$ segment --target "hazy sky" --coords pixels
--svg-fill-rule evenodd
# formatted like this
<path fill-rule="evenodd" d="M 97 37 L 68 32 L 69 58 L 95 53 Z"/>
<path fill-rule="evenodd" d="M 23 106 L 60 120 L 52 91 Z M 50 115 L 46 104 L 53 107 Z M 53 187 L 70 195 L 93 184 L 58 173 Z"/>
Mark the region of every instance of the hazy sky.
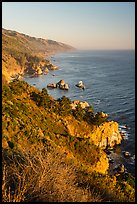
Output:
<path fill-rule="evenodd" d="M 13 30 L 35 37 L 39 37 L 47 39 L 55 40 L 61 42 L 71 45 L 79 49 L 135 49 L 135 2 L 2 2 L 2 27 L 6 29 Z"/>

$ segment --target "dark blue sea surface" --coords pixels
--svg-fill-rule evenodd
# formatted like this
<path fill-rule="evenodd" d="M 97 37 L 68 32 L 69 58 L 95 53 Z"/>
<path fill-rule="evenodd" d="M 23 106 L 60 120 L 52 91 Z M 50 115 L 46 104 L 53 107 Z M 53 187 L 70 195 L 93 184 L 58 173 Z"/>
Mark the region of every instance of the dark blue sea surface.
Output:
<path fill-rule="evenodd" d="M 29 84 L 34 85 L 39 89 L 46 88 L 48 83 L 56 83 L 62 79 L 69 84 L 70 89 L 68 91 L 57 89 L 47 89 L 49 94 L 53 96 L 56 99 L 61 97 L 64 95 L 68 97 L 72 100 L 77 100 L 86 101 L 93 106 L 95 112 L 102 111 L 109 114 L 109 119 L 119 122 L 119 129 L 125 133 L 125 139 L 122 143 L 119 149 L 112 153 L 112 158 L 116 161 L 115 165 L 122 163 L 124 164 L 126 169 L 133 174 L 135 173 L 135 50 L 127 50 L 95 51 L 77 51 L 68 53 L 62 53 L 54 55 L 50 59 L 52 63 L 59 66 L 59 70 L 51 71 L 46 75 L 42 75 L 38 77 L 33 78 L 25 76 L 24 80 L 28 82 Z M 75 86 L 81 80 L 85 83 L 86 89 L 82 90 Z M 123 155 L 123 151 L 127 151 L 131 154 L 129 158 L 125 158 Z"/>

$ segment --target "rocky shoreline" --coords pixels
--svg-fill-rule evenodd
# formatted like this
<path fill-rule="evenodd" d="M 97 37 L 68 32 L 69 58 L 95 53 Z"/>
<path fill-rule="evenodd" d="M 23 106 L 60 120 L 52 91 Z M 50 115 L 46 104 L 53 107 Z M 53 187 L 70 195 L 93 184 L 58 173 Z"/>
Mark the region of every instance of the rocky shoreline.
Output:
<path fill-rule="evenodd" d="M 105 123 L 100 126 L 98 126 L 94 129 L 93 137 L 91 132 L 90 138 L 94 139 L 95 145 L 104 150 L 107 150 L 107 148 L 111 148 L 112 149 L 117 145 L 121 144 L 122 141 L 124 137 L 123 133 L 120 133 L 118 127 L 118 123 L 113 121 L 112 121 Z M 43 60 L 39 62 L 39 64 L 31 66 L 32 67 L 28 66 L 28 68 L 19 73 L 13 74 L 12 73 L 11 80 L 9 81 L 17 80 L 21 80 L 23 75 L 28 75 L 31 77 L 37 77 L 41 75 L 46 75 L 51 71 L 57 70 L 58 68 L 59 67 L 55 65 L 49 60 Z M 55 84 L 52 83 L 47 85 L 47 88 L 58 88 L 64 90 L 69 90 L 69 85 L 63 80 L 61 80 Z M 111 164 L 116 162 L 105 152 L 106 153 L 108 166 L 107 168 L 108 172 L 112 172 L 109 174 L 115 174 L 115 166 L 118 166 L 117 164 L 113 165 Z M 79 103 L 84 110 L 86 108 L 90 105 L 86 102 L 82 102 L 75 100 L 77 101 L 73 101 L 72 106 L 72 110 L 73 108 L 74 110 Z M 102 112 L 101 115 L 102 118 L 108 117 L 108 115 Z M 52 56 L 48 55 L 48 57 L 52 58 Z M 120 169 L 120 165 L 124 165 L 123 164 L 119 164 L 119 167 Z M 71 131 L 69 132 L 73 135 Z M 75 85 L 78 86 L 79 84 Z M 73 134 L 76 135 L 76 134 L 77 133 Z"/>
<path fill-rule="evenodd" d="M 38 77 L 40 75 L 46 75 L 50 72 L 49 71 L 57 70 L 58 68 L 59 67 L 55 65 L 48 60 L 43 61 L 45 60 L 41 61 L 39 64 L 35 65 L 37 64 L 34 64 L 31 66 L 26 67 L 28 68 L 23 69 L 22 73 L 20 70 L 20 72 L 16 72 L 10 76 L 10 81 L 18 79 L 19 80 L 25 75 L 29 75 L 31 77 Z"/>
<path fill-rule="evenodd" d="M 9 79 L 8 83 L 3 84 L 3 101 L 3 124 L 2 145 L 4 162 L 6 171 L 5 176 L 3 173 L 3 181 L 8 174 L 7 180 L 4 185 L 9 196 L 10 189 L 15 183 L 15 187 L 25 183 L 25 191 L 27 185 L 29 198 L 30 188 L 33 185 L 28 186 L 28 181 L 36 181 L 35 186 L 39 185 L 40 192 L 44 192 L 41 186 L 41 182 L 45 189 L 45 182 L 50 183 L 52 179 L 54 184 L 56 184 L 58 191 L 58 181 L 62 181 L 68 177 L 68 180 L 64 183 L 65 190 L 69 180 L 74 177 L 68 169 L 62 180 L 62 170 L 70 165 L 75 169 L 74 173 L 82 173 L 82 177 L 77 176 L 78 180 L 74 180 L 76 186 L 83 187 L 83 192 L 87 189 L 94 193 L 94 188 L 103 197 L 106 192 L 106 201 L 119 201 L 133 200 L 134 186 L 134 179 L 130 180 L 131 178 L 122 162 L 115 166 L 115 157 L 112 158 L 115 152 L 115 148 L 121 144 L 124 138 L 119 129 L 118 122 L 108 120 L 108 114 L 101 112 L 94 113 L 92 107 L 85 101 L 76 100 L 72 101 L 68 98 L 64 96 L 56 100 L 49 95 L 45 87 L 41 90 L 29 85 L 28 83 L 22 80 L 22 76 L 27 75 L 31 77 L 38 77 L 41 75 L 45 75 L 59 68 L 49 60 L 38 57 L 29 53 L 23 53 L 16 51 L 6 60 L 7 54 L 2 58 L 7 71 L 5 76 Z M 70 86 L 63 79 L 54 84 L 48 84 L 47 88 L 57 88 L 68 91 Z M 86 88 L 80 81 L 76 86 L 83 89 Z M 130 156 L 126 150 L 123 154 L 125 158 L 129 158 Z M 14 64 L 8 63 L 12 65 L 10 69 L 6 63 L 14 60 Z M 49 173 L 49 179 L 43 180 L 43 176 L 45 176 Z M 53 154 L 54 161 L 47 156 Z M 70 185 L 70 193 L 71 195 L 73 185 Z M 62 196 L 62 182 L 60 190 Z M 55 166 L 60 170 L 57 173 Z M 11 191 L 12 194 L 16 193 L 16 187 L 15 191 Z M 59 159 L 59 165 L 55 165 Z M 117 200 L 117 192 L 120 196 Z M 51 185 L 52 191 L 55 186 Z M 36 194 L 33 196 L 37 196 L 37 188 L 36 189 Z M 11 164 L 15 162 L 15 167 Z M 51 178 L 52 173 L 54 173 L 53 177 Z M 45 164 L 48 164 L 46 169 Z M 17 177 L 14 177 L 16 172 Z M 35 174 L 32 173 L 34 169 Z M 95 183 L 92 187 L 93 181 Z M 111 200 L 109 196 L 113 197 Z M 53 168 L 49 168 L 53 165 Z M 68 176 L 70 172 L 70 178 Z M 88 181 L 91 177 L 92 179 Z M 96 176 L 97 180 L 95 181 Z"/>
<path fill-rule="evenodd" d="M 47 87 L 48 88 L 58 88 L 64 90 L 69 90 L 69 85 L 67 83 L 66 84 L 64 80 L 60 80 L 59 82 L 53 84 L 52 82 L 52 84 L 48 84 Z"/>

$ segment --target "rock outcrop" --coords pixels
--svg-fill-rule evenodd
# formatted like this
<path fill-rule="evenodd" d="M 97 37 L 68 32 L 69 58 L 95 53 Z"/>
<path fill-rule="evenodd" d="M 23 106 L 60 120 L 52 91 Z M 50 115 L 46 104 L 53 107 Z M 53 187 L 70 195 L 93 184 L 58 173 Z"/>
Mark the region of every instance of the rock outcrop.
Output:
<path fill-rule="evenodd" d="M 127 151 L 124 151 L 123 154 L 125 158 L 128 158 L 130 155 L 131 154 Z"/>
<path fill-rule="evenodd" d="M 87 122 L 83 121 L 79 122 L 80 121 L 73 120 L 73 118 L 68 116 L 64 121 L 64 123 L 69 133 L 73 136 L 80 137 L 89 138 L 89 140 L 102 149 L 106 149 L 108 147 L 113 147 L 117 144 L 121 144 L 121 142 L 123 138 L 120 133 L 118 127 L 118 123 L 113 121 L 111 121 L 105 122 L 98 126 L 94 125 L 90 126 Z"/>
<path fill-rule="evenodd" d="M 109 161 L 106 154 L 102 151 L 102 153 L 100 157 L 98 162 L 94 165 L 91 166 L 93 172 L 94 171 L 99 173 L 106 174 L 108 172 L 109 166 Z"/>
<path fill-rule="evenodd" d="M 43 74 L 46 75 L 47 75 L 49 71 L 48 68 L 46 68 L 43 70 Z"/>
<path fill-rule="evenodd" d="M 93 130 L 90 137 L 91 139 L 92 140 L 93 140 L 96 145 L 103 149 L 105 149 L 107 147 L 113 147 L 117 144 L 120 144 L 123 138 L 122 137 L 119 131 L 118 127 L 118 123 L 113 121 L 108 121 L 110 122 L 105 122 L 99 126 L 94 126 Z"/>
<path fill-rule="evenodd" d="M 79 81 L 79 83 L 74 86 L 76 86 L 80 88 L 85 89 L 85 85 L 84 85 L 83 81 Z"/>
<path fill-rule="evenodd" d="M 3 29 L 2 30 L 2 75 L 5 82 L 9 82 L 13 79 L 11 79 L 11 75 L 18 74 L 22 73 L 22 74 L 26 73 L 31 74 L 34 76 L 37 76 L 42 74 L 47 74 L 49 70 L 54 70 L 58 69 L 58 66 L 53 65 L 49 60 L 45 60 L 45 57 L 55 53 L 60 52 L 75 50 L 76 49 L 68 45 L 58 42 L 55 41 L 38 38 L 33 37 L 14 31 Z"/>
<path fill-rule="evenodd" d="M 13 79 L 17 77 L 19 75 L 23 75 L 24 71 L 24 67 L 21 67 L 13 57 L 7 53 L 4 52 L 6 51 L 2 51 L 2 75 L 6 78 L 4 79 L 8 82 L 12 81 L 10 80 Z"/>
<path fill-rule="evenodd" d="M 63 80 L 61 80 L 57 83 L 49 83 L 47 86 L 47 88 L 57 88 L 57 87 L 63 90 L 69 90 L 69 85 L 64 82 L 66 81 Z"/>
<path fill-rule="evenodd" d="M 36 75 L 41 75 L 42 73 L 42 71 L 40 67 L 37 67 L 36 71 L 35 72 Z"/>
<path fill-rule="evenodd" d="M 60 80 L 57 84 L 58 87 L 63 90 L 69 90 L 69 88 L 68 84 L 66 84 L 64 80 Z"/>
<path fill-rule="evenodd" d="M 104 118 L 106 117 L 107 119 L 108 116 L 109 115 L 103 112 L 98 112 L 95 114 L 95 118 L 98 114 L 99 115 Z"/>
<path fill-rule="evenodd" d="M 64 80 L 61 80 L 57 83 L 49 83 L 47 86 L 47 88 L 57 88 L 57 87 L 63 90 L 69 90 L 69 88 L 68 84 L 66 84 Z"/>
<path fill-rule="evenodd" d="M 123 174 L 125 172 L 125 168 L 123 164 L 120 164 L 119 166 L 114 169 L 115 175 L 118 176 L 121 174 Z"/>
<path fill-rule="evenodd" d="M 49 84 L 48 83 L 47 88 L 57 88 L 57 84 L 51 83 L 53 84 Z"/>
<path fill-rule="evenodd" d="M 75 110 L 78 104 L 80 104 L 83 109 L 84 109 L 90 106 L 85 100 L 84 102 L 77 100 L 75 100 L 70 104 L 72 108 L 72 110 Z"/>
<path fill-rule="evenodd" d="M 58 68 L 58 66 L 56 66 L 51 63 L 50 63 L 46 65 L 49 70 L 57 70 Z"/>

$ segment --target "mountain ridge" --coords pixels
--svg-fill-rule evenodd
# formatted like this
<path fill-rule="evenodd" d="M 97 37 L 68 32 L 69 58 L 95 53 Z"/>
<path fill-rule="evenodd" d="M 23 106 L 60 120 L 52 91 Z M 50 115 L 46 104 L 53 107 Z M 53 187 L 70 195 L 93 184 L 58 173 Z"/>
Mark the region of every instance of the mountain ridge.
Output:
<path fill-rule="evenodd" d="M 25 38 L 26 41 L 37 41 L 39 43 L 44 43 L 45 46 L 48 46 L 46 47 L 41 47 L 43 48 L 39 50 L 42 51 L 47 51 L 48 48 L 48 52 L 47 55 L 49 52 L 64 51 L 68 51 L 77 49 L 67 44 L 60 42 L 58 42 L 54 40 L 41 38 L 33 37 L 29 35 L 22 33 L 21 33 L 17 31 L 8 30 L 4 28 L 2 28 L 2 34 L 6 34 L 9 38 L 9 36 L 13 36 L 16 37 L 14 36 Z M 58 47 L 51 47 L 51 45 L 53 46 L 53 45 Z M 34 47 L 32 48 L 35 48 L 35 44 Z M 44 50 L 45 49 L 47 50 Z"/>
<path fill-rule="evenodd" d="M 51 61 L 44 59 L 46 58 L 50 55 L 60 52 L 74 51 L 76 49 L 71 46 L 67 45 L 63 43 L 47 39 L 37 38 L 21 33 L 15 31 L 7 30 L 3 28 L 2 31 L 2 81 L 5 82 L 9 82 L 10 81 L 12 76 L 19 75 L 19 74 L 23 75 L 25 71 L 28 72 L 31 70 L 33 70 L 35 74 L 38 69 L 40 74 L 42 71 L 40 67 L 45 63 L 43 69 L 46 70 L 45 73 L 48 72 L 48 65 L 50 64 L 53 70 L 53 65 L 49 62 Z"/>

